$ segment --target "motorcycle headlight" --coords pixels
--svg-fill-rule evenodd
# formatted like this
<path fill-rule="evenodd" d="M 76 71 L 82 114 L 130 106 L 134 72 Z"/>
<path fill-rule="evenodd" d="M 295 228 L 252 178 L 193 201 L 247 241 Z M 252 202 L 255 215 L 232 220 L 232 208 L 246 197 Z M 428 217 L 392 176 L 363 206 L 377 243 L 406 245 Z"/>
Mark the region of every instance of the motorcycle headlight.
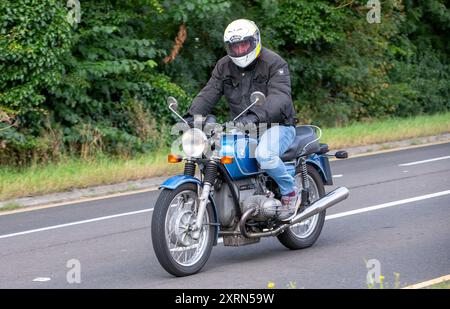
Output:
<path fill-rule="evenodd" d="M 188 157 L 201 157 L 202 154 L 207 144 L 207 138 L 204 132 L 197 128 L 192 128 L 185 132 L 182 137 L 182 144 L 183 150 Z"/>

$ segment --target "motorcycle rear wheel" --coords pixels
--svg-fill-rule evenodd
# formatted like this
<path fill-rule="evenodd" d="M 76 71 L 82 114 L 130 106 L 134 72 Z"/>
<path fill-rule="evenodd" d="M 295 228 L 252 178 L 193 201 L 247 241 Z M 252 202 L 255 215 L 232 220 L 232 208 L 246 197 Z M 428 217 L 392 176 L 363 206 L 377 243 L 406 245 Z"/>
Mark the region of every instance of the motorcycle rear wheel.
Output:
<path fill-rule="evenodd" d="M 215 218 L 211 204 L 208 204 L 203 219 L 203 226 L 198 240 L 193 239 L 190 229 L 194 224 L 198 208 L 198 197 L 196 184 L 192 183 L 186 183 L 173 190 L 167 189 L 163 189 L 158 198 L 153 213 L 151 227 L 152 244 L 157 258 L 162 267 L 168 272 L 173 275 L 179 277 L 195 274 L 203 268 L 209 257 L 213 246 L 215 234 L 214 228 L 211 224 Z"/>
<path fill-rule="evenodd" d="M 326 209 L 318 214 L 292 226 L 281 234 L 277 236 L 279 241 L 286 247 L 292 250 L 296 250 L 306 248 L 311 246 L 315 243 L 321 232 L 325 221 Z M 324 185 L 321 177 L 317 171 L 313 166 L 309 165 L 307 166 L 309 183 L 311 189 L 310 194 L 310 199 L 312 203 L 325 195 Z M 300 189 L 301 186 L 301 181 L 300 166 L 298 166 L 295 174 L 297 185 Z"/>

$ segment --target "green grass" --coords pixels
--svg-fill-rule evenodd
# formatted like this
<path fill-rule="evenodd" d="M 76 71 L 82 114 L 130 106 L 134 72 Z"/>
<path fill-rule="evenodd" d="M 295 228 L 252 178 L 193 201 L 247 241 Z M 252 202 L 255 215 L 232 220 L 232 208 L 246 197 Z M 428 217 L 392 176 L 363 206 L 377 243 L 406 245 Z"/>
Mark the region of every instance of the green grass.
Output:
<path fill-rule="evenodd" d="M 21 204 L 14 202 L 9 202 L 11 203 L 6 203 L 4 206 L 0 207 L 0 212 L 5 211 L 9 211 L 21 208 L 22 206 Z"/>
<path fill-rule="evenodd" d="M 44 165 L 37 165 L 24 169 L 0 168 L 0 200 L 6 200 L 18 197 L 47 194 L 48 193 L 59 192 L 76 188 L 83 188 L 92 186 L 124 182 L 130 180 L 136 180 L 156 176 L 170 175 L 179 172 L 182 168 L 182 164 L 167 164 L 166 161 L 168 150 L 158 153 L 154 153 L 143 155 L 133 159 L 127 160 L 102 157 L 90 160 L 84 160 L 73 158 L 68 158 L 58 163 L 52 163 Z"/>
<path fill-rule="evenodd" d="M 450 132 L 450 113 L 444 113 L 430 116 L 421 116 L 403 119 L 395 119 L 379 120 L 368 123 L 357 123 L 346 127 L 325 129 L 323 131 L 322 141 L 329 144 L 330 148 L 334 149 L 354 146 L 376 144 L 433 135 Z M 417 140 L 413 142 L 417 145 Z M 389 148 L 389 146 L 384 147 Z"/>
<path fill-rule="evenodd" d="M 425 288 L 426 289 L 450 289 L 450 281 L 447 281 L 443 282 L 436 284 L 430 286 Z"/>
<path fill-rule="evenodd" d="M 113 159 L 103 156 L 90 160 L 84 160 L 73 158 L 68 158 L 60 162 L 34 166 L 21 170 L 5 167 L 0 168 L 0 200 L 6 200 L 18 197 L 38 195 L 69 190 L 73 188 L 82 188 L 99 185 L 109 184 L 158 176 L 168 175 L 181 172 L 183 164 L 166 164 L 166 158 L 169 151 L 163 149 L 156 153 L 145 154 L 129 160 Z M 329 143 L 331 149 L 387 142 L 432 135 L 450 132 L 450 113 L 437 115 L 416 117 L 405 119 L 396 119 L 380 120 L 367 123 L 357 123 L 347 127 L 324 129 L 324 134 L 321 141 Z"/>

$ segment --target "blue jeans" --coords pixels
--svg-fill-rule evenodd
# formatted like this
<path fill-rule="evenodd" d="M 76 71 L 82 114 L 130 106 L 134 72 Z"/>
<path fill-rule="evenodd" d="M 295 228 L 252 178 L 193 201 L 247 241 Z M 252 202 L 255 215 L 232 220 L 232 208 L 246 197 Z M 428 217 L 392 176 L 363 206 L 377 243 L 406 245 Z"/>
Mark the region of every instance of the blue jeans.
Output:
<path fill-rule="evenodd" d="M 280 157 L 289 147 L 293 142 L 296 135 L 295 127 L 291 126 L 276 126 L 268 129 L 260 138 L 255 153 L 256 159 L 264 171 L 275 180 L 279 187 L 282 195 L 287 195 L 294 191 L 294 187 L 295 181 L 292 175 L 287 170 L 285 165 L 280 158 Z"/>

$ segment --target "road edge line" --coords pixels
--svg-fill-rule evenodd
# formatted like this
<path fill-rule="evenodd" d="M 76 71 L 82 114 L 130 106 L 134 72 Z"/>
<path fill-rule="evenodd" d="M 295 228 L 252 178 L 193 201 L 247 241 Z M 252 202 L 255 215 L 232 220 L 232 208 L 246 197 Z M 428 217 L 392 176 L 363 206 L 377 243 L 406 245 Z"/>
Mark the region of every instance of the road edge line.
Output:
<path fill-rule="evenodd" d="M 58 202 L 45 204 L 41 205 L 31 206 L 24 206 L 18 209 L 1 211 L 0 207 L 0 216 L 38 210 L 56 207 L 62 206 L 66 206 L 74 204 L 83 203 L 111 198 L 126 196 L 131 195 L 153 191 L 157 191 L 159 189 L 159 185 L 157 186 L 152 186 L 147 188 L 116 193 L 109 194 L 91 197 L 85 197 L 74 200 L 63 202 Z"/>
<path fill-rule="evenodd" d="M 418 283 L 402 288 L 403 289 L 419 289 L 433 285 L 448 281 L 450 281 L 450 274 L 448 275 L 447 275 L 437 278 L 422 282 Z"/>
<path fill-rule="evenodd" d="M 445 140 L 447 141 L 438 141 L 427 143 L 422 144 L 405 146 L 396 148 L 379 150 L 351 155 L 346 160 L 350 159 L 355 158 L 370 156 L 387 153 L 405 150 L 413 149 L 438 145 L 445 144 L 450 142 L 450 140 Z M 331 161 L 338 160 L 342 160 L 333 158 Z M 343 149 L 346 147 L 342 147 Z"/>

